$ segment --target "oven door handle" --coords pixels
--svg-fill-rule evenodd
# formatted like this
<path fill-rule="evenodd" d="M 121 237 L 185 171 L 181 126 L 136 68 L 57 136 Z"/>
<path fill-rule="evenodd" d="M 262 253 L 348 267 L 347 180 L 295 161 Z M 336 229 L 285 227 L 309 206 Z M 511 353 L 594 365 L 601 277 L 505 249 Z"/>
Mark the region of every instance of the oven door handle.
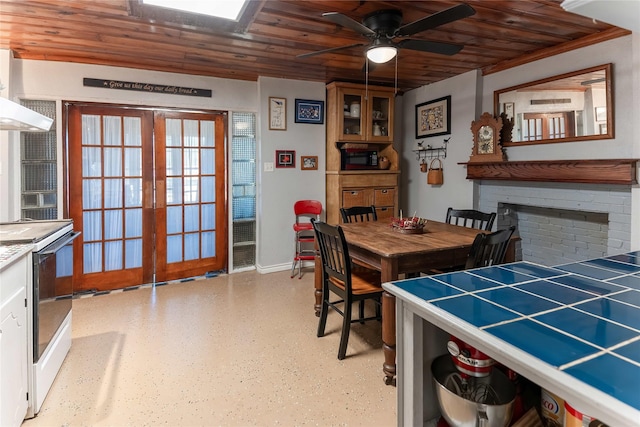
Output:
<path fill-rule="evenodd" d="M 81 233 L 80 231 L 76 231 L 67 235 L 67 238 L 63 238 L 57 243 L 48 246 L 42 251 L 38 253 L 44 256 L 51 255 L 55 253 L 60 249 L 78 237 Z"/>

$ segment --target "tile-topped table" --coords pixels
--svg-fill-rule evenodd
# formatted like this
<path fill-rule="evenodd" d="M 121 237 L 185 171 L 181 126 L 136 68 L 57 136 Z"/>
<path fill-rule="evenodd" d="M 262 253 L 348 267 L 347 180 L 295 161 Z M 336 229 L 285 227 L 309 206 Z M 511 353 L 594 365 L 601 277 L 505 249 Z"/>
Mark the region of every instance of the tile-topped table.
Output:
<path fill-rule="evenodd" d="M 424 421 L 439 415 L 439 409 L 431 386 L 430 364 L 434 357 L 446 353 L 446 337 L 451 333 L 544 388 L 560 396 L 580 412 L 590 415 L 611 426 L 640 426 L 640 251 L 551 267 L 521 262 L 386 283 L 382 286 L 396 297 L 398 366 L 398 425 L 422 426 Z"/>

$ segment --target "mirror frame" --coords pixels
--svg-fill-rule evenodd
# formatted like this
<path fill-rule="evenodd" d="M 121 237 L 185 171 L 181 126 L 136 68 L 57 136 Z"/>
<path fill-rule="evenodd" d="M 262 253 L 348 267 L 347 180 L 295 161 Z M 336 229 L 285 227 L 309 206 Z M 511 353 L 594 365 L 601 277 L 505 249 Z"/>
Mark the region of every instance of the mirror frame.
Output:
<path fill-rule="evenodd" d="M 501 114 L 500 109 L 499 96 L 503 93 L 525 88 L 531 86 L 546 83 L 587 73 L 601 70 L 605 71 L 606 86 L 607 120 L 607 133 L 590 135 L 530 141 L 510 141 L 501 143 L 505 147 L 512 147 L 528 145 L 570 142 L 609 139 L 614 139 L 614 112 L 612 78 L 612 64 L 610 63 L 550 77 L 517 85 L 494 91 L 494 114 L 497 118 Z"/>

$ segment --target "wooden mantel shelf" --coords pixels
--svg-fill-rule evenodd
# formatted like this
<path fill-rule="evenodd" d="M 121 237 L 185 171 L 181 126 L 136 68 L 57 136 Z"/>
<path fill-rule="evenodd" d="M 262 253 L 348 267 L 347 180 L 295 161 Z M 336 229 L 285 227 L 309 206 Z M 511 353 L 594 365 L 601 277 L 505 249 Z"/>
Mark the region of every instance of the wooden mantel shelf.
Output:
<path fill-rule="evenodd" d="M 576 160 L 534 161 L 478 162 L 459 163 L 467 166 L 467 179 L 530 181 L 565 182 L 599 184 L 620 184 L 631 185 L 637 183 L 636 170 L 637 159 L 599 159 L 595 160 Z"/>

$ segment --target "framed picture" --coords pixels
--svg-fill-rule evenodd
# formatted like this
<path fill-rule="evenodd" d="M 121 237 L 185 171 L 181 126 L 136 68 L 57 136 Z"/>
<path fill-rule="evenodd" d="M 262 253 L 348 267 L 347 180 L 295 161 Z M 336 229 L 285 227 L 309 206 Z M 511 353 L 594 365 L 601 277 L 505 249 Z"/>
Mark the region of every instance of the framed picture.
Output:
<path fill-rule="evenodd" d="M 273 97 L 269 97 L 269 130 L 286 130 L 286 98 Z"/>
<path fill-rule="evenodd" d="M 512 102 L 507 102 L 509 103 L 504 103 L 504 111 L 507 117 L 507 119 L 512 120 L 514 117 L 514 103 Z"/>
<path fill-rule="evenodd" d="M 276 150 L 276 168 L 295 168 L 295 150 Z"/>
<path fill-rule="evenodd" d="M 442 98 L 437 99 L 416 105 L 416 139 L 434 136 L 450 134 L 451 104 L 451 96 L 447 96 Z"/>
<path fill-rule="evenodd" d="M 598 121 L 605 121 L 607 120 L 606 107 L 595 107 L 595 120 Z"/>
<path fill-rule="evenodd" d="M 607 125 L 606 123 L 603 123 L 599 124 L 599 130 L 601 135 L 603 135 L 607 134 Z"/>
<path fill-rule="evenodd" d="M 301 170 L 317 170 L 318 168 L 318 156 L 301 156 Z"/>
<path fill-rule="evenodd" d="M 324 120 L 324 101 L 315 101 L 311 100 L 295 99 L 295 123 L 300 123 L 323 124 Z"/>

